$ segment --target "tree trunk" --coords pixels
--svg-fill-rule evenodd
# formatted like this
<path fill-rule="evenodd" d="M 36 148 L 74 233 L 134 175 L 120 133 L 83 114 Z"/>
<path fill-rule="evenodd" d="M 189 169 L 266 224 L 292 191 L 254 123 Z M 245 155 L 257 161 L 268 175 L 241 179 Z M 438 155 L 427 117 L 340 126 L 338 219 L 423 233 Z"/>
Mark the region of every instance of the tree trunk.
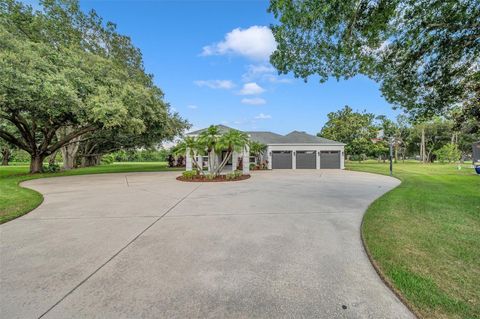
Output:
<path fill-rule="evenodd" d="M 11 153 L 9 149 L 6 148 L 2 150 L 2 166 L 7 166 L 9 165 L 10 157 Z"/>
<path fill-rule="evenodd" d="M 68 170 L 73 169 L 75 165 L 75 161 L 79 147 L 80 143 L 80 136 L 73 139 L 68 143 L 61 147 L 61 151 L 63 160 L 63 169 Z M 63 138 L 74 131 L 72 127 L 65 127 L 57 130 L 57 136 L 59 139 Z"/>
<path fill-rule="evenodd" d="M 31 155 L 30 169 L 30 173 L 32 174 L 39 173 L 43 172 L 43 162 L 46 156 L 42 154 L 33 154 L 35 155 Z"/>
<path fill-rule="evenodd" d="M 98 165 L 100 162 L 100 156 L 98 155 L 86 155 L 88 156 L 84 156 L 82 160 L 82 167 L 89 167 Z"/>
<path fill-rule="evenodd" d="M 55 151 L 54 153 L 50 155 L 49 160 L 49 165 L 52 165 L 56 164 L 56 156 L 58 152 L 59 151 Z"/>
<path fill-rule="evenodd" d="M 65 170 L 69 170 L 74 168 L 75 164 L 75 160 L 77 153 L 79 145 L 79 141 L 76 141 L 63 147 L 61 149 L 63 161 L 63 167 Z"/>

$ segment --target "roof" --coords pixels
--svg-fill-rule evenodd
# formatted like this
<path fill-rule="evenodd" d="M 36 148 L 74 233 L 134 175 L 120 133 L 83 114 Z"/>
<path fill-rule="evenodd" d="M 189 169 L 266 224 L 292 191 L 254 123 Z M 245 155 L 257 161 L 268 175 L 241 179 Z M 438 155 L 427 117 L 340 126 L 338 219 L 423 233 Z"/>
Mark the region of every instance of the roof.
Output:
<path fill-rule="evenodd" d="M 275 133 L 267 131 L 247 131 L 243 132 L 249 135 L 251 140 L 259 143 L 266 144 L 314 144 L 337 145 L 346 145 L 343 143 L 339 142 L 308 134 L 302 131 L 293 131 L 286 135 L 282 135 Z M 223 125 L 217 125 L 221 134 L 225 133 L 231 130 L 235 130 L 236 129 Z M 197 130 L 186 134 L 188 135 L 198 135 L 207 130 L 207 128 L 199 130 Z"/>
<path fill-rule="evenodd" d="M 344 144 L 339 142 L 312 135 L 305 133 L 307 132 L 297 131 L 292 131 L 292 132 L 286 135 L 285 138 L 291 143 L 295 143 L 322 144 Z"/>

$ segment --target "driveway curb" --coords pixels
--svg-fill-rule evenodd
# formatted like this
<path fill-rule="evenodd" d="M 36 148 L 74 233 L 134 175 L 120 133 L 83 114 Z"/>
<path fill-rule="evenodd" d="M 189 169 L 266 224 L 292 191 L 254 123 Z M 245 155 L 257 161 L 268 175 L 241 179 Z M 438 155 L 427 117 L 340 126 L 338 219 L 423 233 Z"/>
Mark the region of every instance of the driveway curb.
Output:
<path fill-rule="evenodd" d="M 364 236 L 364 231 L 363 233 L 365 217 L 370 207 L 378 200 L 389 193 L 394 190 L 402 184 L 400 184 L 372 202 L 364 213 L 362 217 L 362 221 L 360 227 L 360 236 L 363 248 L 369 260 L 379 277 L 382 281 L 395 295 L 412 313 L 416 318 L 422 318 L 419 312 L 410 305 L 407 300 L 401 293 L 386 276 L 382 271 L 380 267 L 373 257 L 366 243 Z M 375 175 L 381 175 L 380 173 Z M 395 177 L 395 179 L 401 180 Z"/>

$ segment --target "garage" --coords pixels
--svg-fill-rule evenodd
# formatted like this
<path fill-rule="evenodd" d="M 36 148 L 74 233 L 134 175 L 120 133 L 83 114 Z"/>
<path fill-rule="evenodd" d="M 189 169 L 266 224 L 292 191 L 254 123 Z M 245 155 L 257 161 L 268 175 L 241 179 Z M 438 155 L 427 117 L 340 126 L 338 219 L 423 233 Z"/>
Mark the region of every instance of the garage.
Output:
<path fill-rule="evenodd" d="M 272 168 L 275 169 L 292 169 L 292 152 L 290 151 L 273 151 L 272 154 Z"/>
<path fill-rule="evenodd" d="M 316 151 L 297 151 L 296 154 L 296 168 L 299 169 L 316 169 Z"/>
<path fill-rule="evenodd" d="M 321 151 L 320 154 L 320 168 L 323 169 L 340 169 L 341 167 L 340 151 Z"/>

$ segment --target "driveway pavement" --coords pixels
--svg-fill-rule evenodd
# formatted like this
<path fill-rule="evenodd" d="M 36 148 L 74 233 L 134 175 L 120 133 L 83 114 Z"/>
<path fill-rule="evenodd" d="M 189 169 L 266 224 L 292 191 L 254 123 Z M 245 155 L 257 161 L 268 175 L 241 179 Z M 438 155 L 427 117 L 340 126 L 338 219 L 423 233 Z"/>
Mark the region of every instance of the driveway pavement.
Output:
<path fill-rule="evenodd" d="M 23 184 L 44 194 L 45 202 L 31 213 L 0 226 L 0 314 L 1 318 L 293 318 L 414 318 L 408 310 L 380 280 L 368 260 L 361 243 L 359 230 L 363 213 L 373 200 L 398 184 L 397 180 L 384 176 L 337 170 L 315 171 L 297 171 L 256 172 L 249 180 L 226 183 L 184 183 L 175 180 L 176 172 L 112 174 L 53 178 L 29 181 Z"/>

